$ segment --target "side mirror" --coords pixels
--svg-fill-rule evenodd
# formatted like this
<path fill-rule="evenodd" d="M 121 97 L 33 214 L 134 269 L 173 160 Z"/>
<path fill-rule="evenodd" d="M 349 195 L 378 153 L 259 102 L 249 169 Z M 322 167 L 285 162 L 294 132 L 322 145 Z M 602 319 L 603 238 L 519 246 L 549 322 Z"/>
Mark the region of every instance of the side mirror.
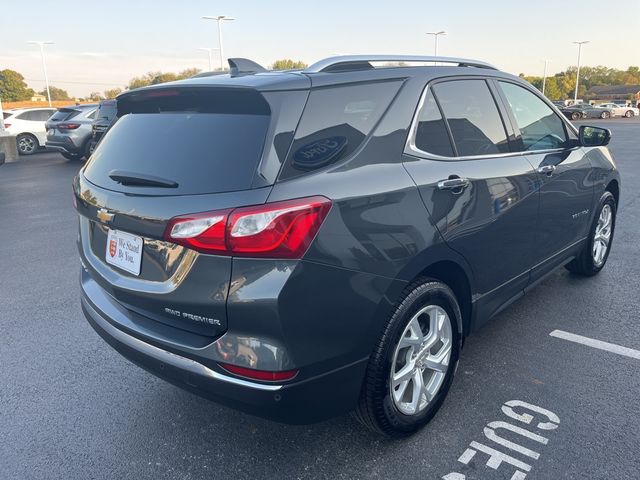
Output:
<path fill-rule="evenodd" d="M 593 126 L 583 126 L 585 125 L 579 127 L 579 139 L 581 146 L 587 147 L 602 146 L 606 146 L 610 142 L 611 136 L 611 131 L 607 129 Z"/>

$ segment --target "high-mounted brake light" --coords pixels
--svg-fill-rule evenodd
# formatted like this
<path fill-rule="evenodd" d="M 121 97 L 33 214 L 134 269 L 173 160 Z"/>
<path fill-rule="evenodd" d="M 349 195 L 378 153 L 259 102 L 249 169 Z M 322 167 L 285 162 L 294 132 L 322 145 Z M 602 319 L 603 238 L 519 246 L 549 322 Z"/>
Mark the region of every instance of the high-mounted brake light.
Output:
<path fill-rule="evenodd" d="M 259 370 L 228 364 L 220 363 L 220 366 L 229 372 L 239 376 L 255 380 L 266 381 L 284 381 L 293 379 L 297 374 L 299 370 L 277 371 L 271 371 Z"/>
<path fill-rule="evenodd" d="M 317 196 L 228 210 L 201 213 L 176 217 L 170 220 L 165 231 L 165 239 L 205 253 L 212 253 L 221 255 L 295 259 L 303 256 L 318 231 L 331 207 L 331 201 L 324 197 Z"/>

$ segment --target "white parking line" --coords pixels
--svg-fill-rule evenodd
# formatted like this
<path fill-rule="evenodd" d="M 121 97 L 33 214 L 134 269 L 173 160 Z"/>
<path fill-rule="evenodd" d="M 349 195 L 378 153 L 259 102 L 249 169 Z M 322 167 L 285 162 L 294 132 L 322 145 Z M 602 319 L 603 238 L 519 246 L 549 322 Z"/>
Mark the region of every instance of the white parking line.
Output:
<path fill-rule="evenodd" d="M 640 360 L 640 351 L 610 343 L 574 334 L 560 330 L 554 330 L 548 335 L 558 338 L 588 346 L 620 355 Z"/>

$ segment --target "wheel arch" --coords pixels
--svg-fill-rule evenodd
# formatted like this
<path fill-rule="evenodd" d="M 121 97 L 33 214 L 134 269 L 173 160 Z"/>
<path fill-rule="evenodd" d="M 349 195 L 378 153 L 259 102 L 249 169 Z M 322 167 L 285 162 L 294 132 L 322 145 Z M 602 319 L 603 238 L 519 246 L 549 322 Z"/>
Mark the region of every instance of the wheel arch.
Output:
<path fill-rule="evenodd" d="M 440 281 L 448 286 L 453 291 L 459 304 L 462 317 L 460 327 L 463 337 L 470 333 L 473 320 L 474 277 L 471 267 L 464 258 L 448 247 L 444 243 L 440 243 L 416 256 L 409 266 L 402 271 L 400 277 L 410 284 L 421 278 L 429 278 Z"/>
<path fill-rule="evenodd" d="M 620 190 L 618 181 L 615 179 L 611 179 L 607 185 L 606 184 L 605 190 L 609 192 L 614 196 L 616 204 L 616 208 L 618 206 L 619 202 L 619 200 Z"/>

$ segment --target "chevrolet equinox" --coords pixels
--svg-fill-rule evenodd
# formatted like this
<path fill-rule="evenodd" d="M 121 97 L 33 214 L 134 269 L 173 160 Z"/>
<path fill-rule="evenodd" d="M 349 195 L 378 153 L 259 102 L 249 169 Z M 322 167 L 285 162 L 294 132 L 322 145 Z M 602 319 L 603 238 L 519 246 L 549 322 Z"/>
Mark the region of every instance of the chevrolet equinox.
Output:
<path fill-rule="evenodd" d="M 483 62 L 453 58 L 373 55 L 332 57 L 299 71 L 271 72 L 246 59 L 230 59 L 230 74 L 205 76 L 125 92 L 117 98 L 117 118 L 73 182 L 74 201 L 79 217 L 82 305 L 85 316 L 99 335 L 126 358 L 175 385 L 245 412 L 288 423 L 311 423 L 350 411 L 366 426 L 388 436 L 405 436 L 425 425 L 441 406 L 453 380 L 464 338 L 559 267 L 584 276 L 596 275 L 605 265 L 612 244 L 621 180 L 608 148 L 609 130 L 587 126 L 576 128 L 532 86 Z"/>

